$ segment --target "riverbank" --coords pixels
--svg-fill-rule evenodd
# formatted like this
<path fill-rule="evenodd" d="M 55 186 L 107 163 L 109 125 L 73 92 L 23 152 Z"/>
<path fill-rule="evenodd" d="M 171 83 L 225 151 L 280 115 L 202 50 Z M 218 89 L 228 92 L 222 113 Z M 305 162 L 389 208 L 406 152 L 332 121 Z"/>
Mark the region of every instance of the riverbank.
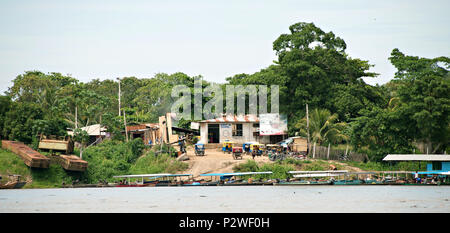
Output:
<path fill-rule="evenodd" d="M 94 188 L 99 181 L 118 182 L 111 177 L 118 175 L 131 174 L 176 173 L 192 174 L 195 180 L 204 179 L 200 174 L 211 173 L 249 172 L 266 171 L 272 171 L 273 173 L 270 178 L 286 179 L 289 171 L 295 170 L 310 171 L 330 170 L 334 167 L 339 170 L 346 170 L 352 172 L 391 170 L 417 170 L 417 163 L 399 163 L 392 166 L 385 164 L 369 162 L 370 163 L 308 159 L 303 160 L 289 159 L 282 161 L 270 161 L 267 156 L 258 156 L 254 159 L 249 155 L 243 155 L 243 160 L 234 160 L 231 154 L 225 154 L 219 149 L 206 149 L 206 156 L 196 156 L 191 146 L 187 148 L 187 156 L 190 160 L 180 161 L 166 154 L 155 155 L 155 149 L 146 148 L 139 140 L 126 143 L 114 141 L 108 141 L 96 146 L 88 148 L 83 152 L 83 158 L 89 162 L 87 172 L 70 172 L 65 170 L 57 164 L 50 164 L 49 169 L 40 169 L 28 168 L 18 156 L 4 149 L 0 149 L 0 175 L 16 174 L 22 176 L 22 180 L 28 183 L 22 188 L 61 188 L 64 183 L 67 187 L 75 183 Z"/>

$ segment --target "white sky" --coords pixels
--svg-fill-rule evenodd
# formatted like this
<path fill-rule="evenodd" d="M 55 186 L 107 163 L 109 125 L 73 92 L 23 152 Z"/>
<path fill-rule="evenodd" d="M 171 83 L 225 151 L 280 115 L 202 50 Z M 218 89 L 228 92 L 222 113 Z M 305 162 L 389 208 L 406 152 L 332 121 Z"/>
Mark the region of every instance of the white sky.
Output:
<path fill-rule="evenodd" d="M 388 60 L 391 50 L 396 48 L 408 55 L 427 57 L 450 56 L 450 31 L 448 26 L 450 22 L 450 1 L 390 1 L 386 0 L 368 1 L 357 0 L 335 1 L 290 1 L 286 0 L 272 1 L 253 0 L 203 1 L 198 0 L 160 1 L 71 1 L 23 1 L 1 0 L 0 5 L 0 93 L 6 91 L 16 76 L 28 70 L 69 74 L 85 83 L 94 78 L 111 79 L 116 77 L 133 76 L 140 78 L 148 78 L 159 72 L 172 73 L 180 71 L 190 75 L 202 75 L 206 80 L 223 83 L 227 77 L 240 73 L 254 73 L 270 65 L 276 57 L 271 44 L 281 33 L 288 33 L 288 26 L 298 22 L 312 22 L 326 32 L 332 31 L 347 42 L 347 52 L 351 57 L 366 60 L 376 66 L 370 70 L 381 74 L 376 78 L 364 78 L 370 84 L 383 84 L 393 78 L 395 70 Z"/>

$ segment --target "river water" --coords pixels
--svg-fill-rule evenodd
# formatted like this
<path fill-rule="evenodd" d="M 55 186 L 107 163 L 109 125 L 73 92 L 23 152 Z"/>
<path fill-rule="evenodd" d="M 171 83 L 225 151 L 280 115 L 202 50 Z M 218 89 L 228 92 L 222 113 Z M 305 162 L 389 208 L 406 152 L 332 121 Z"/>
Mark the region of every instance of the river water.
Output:
<path fill-rule="evenodd" d="M 0 213 L 49 213 L 107 213 L 114 212 L 139 213 L 164 212 L 175 213 L 227 213 L 231 212 L 236 213 L 285 213 L 289 212 L 300 213 L 324 212 L 329 213 L 341 212 L 388 213 L 409 212 L 420 213 L 425 212 L 450 213 L 450 186 L 243 186 L 210 186 L 208 187 L 137 187 L 109 188 L 77 188 L 55 189 L 22 189 L 0 190 Z"/>

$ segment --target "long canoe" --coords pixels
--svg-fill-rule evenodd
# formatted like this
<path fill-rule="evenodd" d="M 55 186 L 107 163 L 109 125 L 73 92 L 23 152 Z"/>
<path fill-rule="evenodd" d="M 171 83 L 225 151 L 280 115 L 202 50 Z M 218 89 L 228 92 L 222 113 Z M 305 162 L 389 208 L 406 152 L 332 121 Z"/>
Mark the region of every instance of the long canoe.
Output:
<path fill-rule="evenodd" d="M 291 181 L 289 182 L 283 182 L 275 183 L 272 185 L 330 185 L 333 183 L 330 181 Z"/>
<path fill-rule="evenodd" d="M 360 180 L 338 180 L 333 182 L 334 185 L 360 185 L 364 183 Z"/>

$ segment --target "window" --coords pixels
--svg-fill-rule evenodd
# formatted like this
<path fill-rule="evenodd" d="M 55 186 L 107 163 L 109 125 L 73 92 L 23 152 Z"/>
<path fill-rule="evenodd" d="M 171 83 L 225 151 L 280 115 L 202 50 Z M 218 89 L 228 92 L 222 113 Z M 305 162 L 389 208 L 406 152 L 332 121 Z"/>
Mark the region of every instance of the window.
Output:
<path fill-rule="evenodd" d="M 254 123 L 253 126 L 255 128 L 259 128 L 260 127 L 259 123 Z"/>
<path fill-rule="evenodd" d="M 432 170 L 442 170 L 442 164 L 443 163 L 434 161 L 433 163 L 432 161 Z"/>
<path fill-rule="evenodd" d="M 243 136 L 243 128 L 242 124 L 234 124 L 233 127 L 233 136 Z"/>

